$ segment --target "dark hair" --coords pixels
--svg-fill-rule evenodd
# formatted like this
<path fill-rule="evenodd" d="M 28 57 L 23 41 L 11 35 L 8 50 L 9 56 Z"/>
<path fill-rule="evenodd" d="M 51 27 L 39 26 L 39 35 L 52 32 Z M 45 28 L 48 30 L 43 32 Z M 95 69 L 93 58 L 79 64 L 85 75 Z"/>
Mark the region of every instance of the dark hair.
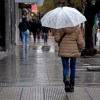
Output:
<path fill-rule="evenodd" d="M 26 22 L 27 20 L 27 18 L 25 16 L 23 19 L 22 17 L 22 22 Z"/>
<path fill-rule="evenodd" d="M 100 29 L 100 20 L 98 24 L 98 25 Z"/>

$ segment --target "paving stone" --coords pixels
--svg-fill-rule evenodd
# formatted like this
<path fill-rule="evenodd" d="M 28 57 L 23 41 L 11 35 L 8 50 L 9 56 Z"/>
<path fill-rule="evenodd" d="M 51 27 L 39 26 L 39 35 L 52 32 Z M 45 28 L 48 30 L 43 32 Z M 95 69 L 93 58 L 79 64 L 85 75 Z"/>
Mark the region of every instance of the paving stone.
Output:
<path fill-rule="evenodd" d="M 91 100 L 100 100 L 100 88 L 86 88 L 86 90 L 88 94 L 91 98 Z"/>
<path fill-rule="evenodd" d="M 0 100 L 20 100 L 20 99 L 22 88 L 16 87 L 3 87 L 0 92 Z"/>
<path fill-rule="evenodd" d="M 69 93 L 65 93 L 64 88 L 63 86 L 55 85 L 57 86 L 53 86 L 47 85 L 49 86 L 41 86 L 25 87 L 1 87 L 0 90 L 0 100 L 100 100 L 100 88 L 95 88 L 89 87 L 91 88 L 85 87 L 75 87 L 75 91 L 73 93 L 67 92 Z"/>
<path fill-rule="evenodd" d="M 22 96 L 21 100 L 44 100 L 43 97 L 44 93 L 43 95 L 43 87 L 24 87 L 23 90 Z"/>
<path fill-rule="evenodd" d="M 54 86 L 49 87 L 51 86 L 46 87 L 44 89 L 44 93 L 45 95 L 44 100 L 68 100 L 68 98 L 64 90 L 64 87 Z"/>
<path fill-rule="evenodd" d="M 76 87 L 74 92 L 72 93 L 67 93 L 68 97 L 68 100 L 91 100 L 90 96 L 88 95 L 85 89 L 86 88 L 80 87 Z"/>

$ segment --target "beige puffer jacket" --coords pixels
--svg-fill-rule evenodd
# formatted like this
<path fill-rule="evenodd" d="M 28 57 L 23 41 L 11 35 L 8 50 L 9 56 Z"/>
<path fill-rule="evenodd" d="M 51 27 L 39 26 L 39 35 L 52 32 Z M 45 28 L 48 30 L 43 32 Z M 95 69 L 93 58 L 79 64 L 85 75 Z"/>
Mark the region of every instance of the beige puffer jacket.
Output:
<path fill-rule="evenodd" d="M 80 55 L 80 54 L 79 50 L 82 49 L 84 42 L 83 35 L 81 29 L 77 26 L 78 27 L 74 27 L 70 28 L 72 27 L 68 28 L 65 28 L 57 30 L 55 36 L 55 40 L 58 44 L 60 40 L 64 33 L 66 33 L 61 42 L 60 43 L 59 47 L 58 56 L 63 57 L 79 57 Z"/>

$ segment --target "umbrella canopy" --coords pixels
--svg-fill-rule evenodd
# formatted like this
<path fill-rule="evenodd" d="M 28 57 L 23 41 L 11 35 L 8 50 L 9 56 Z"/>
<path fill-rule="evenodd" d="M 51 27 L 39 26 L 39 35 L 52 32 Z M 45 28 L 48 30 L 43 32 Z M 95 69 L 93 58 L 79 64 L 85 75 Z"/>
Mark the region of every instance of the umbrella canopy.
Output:
<path fill-rule="evenodd" d="M 42 26 L 44 26 L 56 29 L 69 27 L 73 27 L 78 25 L 84 22 L 85 20 L 86 22 L 86 19 L 84 15 L 80 13 L 77 9 L 69 7 L 59 7 L 57 8 L 56 8 L 50 11 L 43 16 L 41 20 Z"/>

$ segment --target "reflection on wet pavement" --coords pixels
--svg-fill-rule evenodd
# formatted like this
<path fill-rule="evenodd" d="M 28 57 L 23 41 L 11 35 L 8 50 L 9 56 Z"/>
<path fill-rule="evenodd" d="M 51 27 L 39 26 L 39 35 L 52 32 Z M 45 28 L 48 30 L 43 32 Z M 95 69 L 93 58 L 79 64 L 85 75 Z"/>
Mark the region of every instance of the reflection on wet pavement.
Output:
<path fill-rule="evenodd" d="M 0 86 L 26 86 L 43 85 L 63 85 L 62 76 L 62 67 L 60 58 L 57 56 L 57 52 L 58 48 L 57 46 L 37 46 L 23 47 L 20 45 L 21 46 L 16 46 L 16 48 L 10 51 L 10 52 L 7 57 L 0 61 Z M 94 58 L 78 58 L 77 62 L 76 77 L 76 85 L 80 85 L 84 86 L 89 85 L 89 86 L 91 85 L 100 86 L 100 72 L 89 72 L 86 70 L 87 66 L 89 66 L 100 65 L 99 60 L 100 59 Z"/>

